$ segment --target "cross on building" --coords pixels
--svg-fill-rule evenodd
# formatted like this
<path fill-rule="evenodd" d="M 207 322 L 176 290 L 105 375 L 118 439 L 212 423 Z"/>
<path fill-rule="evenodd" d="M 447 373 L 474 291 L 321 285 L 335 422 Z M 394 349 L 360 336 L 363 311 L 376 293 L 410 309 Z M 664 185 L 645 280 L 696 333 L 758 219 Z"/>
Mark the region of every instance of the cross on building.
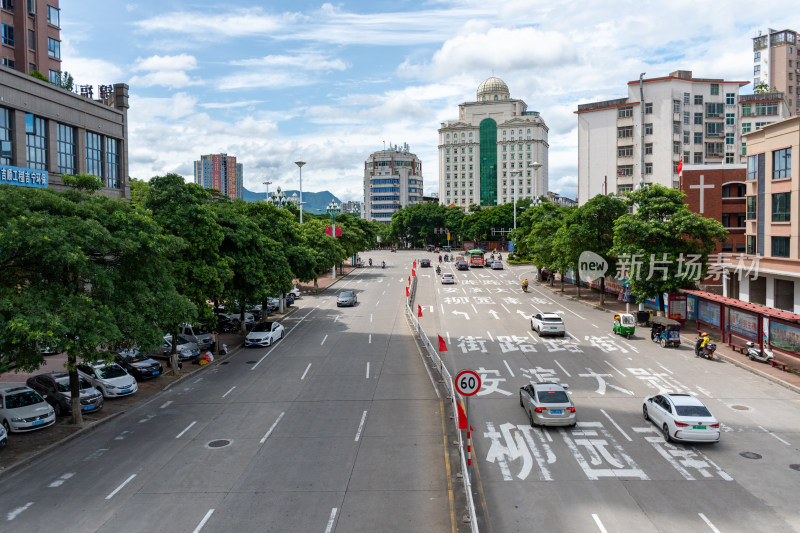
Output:
<path fill-rule="evenodd" d="M 713 189 L 715 186 L 712 184 L 705 184 L 704 179 L 704 175 L 700 174 L 700 181 L 698 185 L 690 185 L 689 188 L 694 189 L 699 189 L 699 213 L 702 214 L 704 213 L 704 189 Z"/>

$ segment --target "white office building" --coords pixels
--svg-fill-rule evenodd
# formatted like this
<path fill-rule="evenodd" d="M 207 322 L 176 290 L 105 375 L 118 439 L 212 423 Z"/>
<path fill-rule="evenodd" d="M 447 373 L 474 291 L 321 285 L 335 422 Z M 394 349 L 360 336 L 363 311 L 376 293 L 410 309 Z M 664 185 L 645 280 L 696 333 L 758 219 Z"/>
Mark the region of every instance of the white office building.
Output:
<path fill-rule="evenodd" d="M 491 206 L 512 202 L 516 192 L 517 199 L 538 197 L 548 194 L 548 128 L 538 111 L 527 111 L 527 105 L 524 101 L 511 98 L 508 87 L 502 79 L 491 77 L 482 82 L 478 88 L 476 101 L 459 104 L 459 119 L 443 122 L 439 130 L 439 202 L 445 205 L 455 205 L 467 208 L 471 204 Z"/>
<path fill-rule="evenodd" d="M 365 161 L 364 172 L 364 193 L 363 218 L 388 224 L 391 220 L 392 215 L 404 207 L 422 202 L 423 188 L 422 165 L 416 154 L 410 153 L 408 143 L 400 147 L 396 145 L 387 149 L 375 152 Z"/>

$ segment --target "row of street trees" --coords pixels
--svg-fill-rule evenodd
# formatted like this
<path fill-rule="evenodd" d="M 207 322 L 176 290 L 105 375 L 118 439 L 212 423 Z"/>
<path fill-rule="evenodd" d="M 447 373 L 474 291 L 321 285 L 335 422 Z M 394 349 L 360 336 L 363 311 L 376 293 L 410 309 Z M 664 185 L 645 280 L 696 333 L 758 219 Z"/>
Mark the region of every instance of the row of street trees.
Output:
<path fill-rule="evenodd" d="M 323 271 L 360 251 L 373 247 L 380 225 L 342 214 L 336 220 L 343 229 L 342 238 L 325 235 L 328 215 L 305 217 L 301 226 L 296 210 L 279 209 L 265 202 L 245 203 L 186 182 L 177 173 L 152 178 L 149 182 L 133 181 L 131 203 L 95 194 L 102 182 L 90 175 L 63 176 L 64 182 L 73 188 L 64 192 L 0 185 L 3 209 L 0 213 L 0 372 L 7 370 L 12 362 L 21 370 L 34 371 L 45 361 L 38 347 L 57 346 L 66 353 L 72 393 L 72 412 L 76 423 L 81 423 L 76 365 L 79 360 L 94 362 L 109 356 L 97 347 L 115 349 L 126 345 L 151 350 L 161 345 L 164 332 L 176 332 L 180 323 L 200 320 L 214 321 L 212 304 L 226 303 L 244 315 L 245 305 L 260 302 L 289 290 L 294 280 L 314 282 Z"/>

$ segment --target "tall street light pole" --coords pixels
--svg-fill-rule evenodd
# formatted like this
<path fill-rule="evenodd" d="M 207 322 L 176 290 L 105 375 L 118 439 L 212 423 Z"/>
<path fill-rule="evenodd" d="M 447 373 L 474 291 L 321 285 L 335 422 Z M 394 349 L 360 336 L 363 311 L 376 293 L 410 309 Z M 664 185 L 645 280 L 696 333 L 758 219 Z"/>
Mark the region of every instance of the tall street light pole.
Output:
<path fill-rule="evenodd" d="M 261 183 L 265 185 L 266 185 L 266 200 L 268 203 L 269 199 L 269 191 L 268 189 L 270 184 L 272 184 L 272 182 L 270 181 L 265 181 Z"/>
<path fill-rule="evenodd" d="M 513 229 L 516 230 L 517 226 L 516 218 L 517 190 L 517 178 L 513 176 L 522 176 L 522 170 L 516 170 L 511 172 L 512 177 L 514 180 L 513 187 L 514 187 L 513 210 Z"/>
<path fill-rule="evenodd" d="M 303 224 L 303 200 L 302 193 L 303 195 L 302 184 L 302 167 L 307 163 L 303 161 L 296 161 L 295 164 L 299 167 L 300 171 L 299 179 L 300 199 L 300 223 Z"/>
<path fill-rule="evenodd" d="M 333 199 L 327 206 L 327 213 L 331 216 L 332 224 L 332 236 L 336 239 L 336 228 L 335 223 L 336 215 L 340 213 L 341 209 L 335 202 Z M 332 280 L 336 280 L 336 267 L 335 262 L 332 268 Z"/>

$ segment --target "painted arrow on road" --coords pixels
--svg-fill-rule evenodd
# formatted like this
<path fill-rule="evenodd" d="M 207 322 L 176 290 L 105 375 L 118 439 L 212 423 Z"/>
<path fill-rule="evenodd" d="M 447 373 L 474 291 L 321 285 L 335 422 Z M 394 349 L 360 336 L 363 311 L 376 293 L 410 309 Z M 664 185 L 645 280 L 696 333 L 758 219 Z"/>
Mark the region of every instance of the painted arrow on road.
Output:
<path fill-rule="evenodd" d="M 498 313 L 494 310 L 489 311 L 489 312 L 493 317 L 493 318 L 497 319 L 499 318 Z"/>
<path fill-rule="evenodd" d="M 518 309 L 517 312 L 519 314 L 520 314 L 527 319 L 528 318 L 530 317 L 530 313 L 525 313 L 527 312 Z"/>
<path fill-rule="evenodd" d="M 462 315 L 467 319 L 465 320 L 469 320 L 469 316 L 466 312 L 452 311 L 452 314 L 461 315 Z"/>

